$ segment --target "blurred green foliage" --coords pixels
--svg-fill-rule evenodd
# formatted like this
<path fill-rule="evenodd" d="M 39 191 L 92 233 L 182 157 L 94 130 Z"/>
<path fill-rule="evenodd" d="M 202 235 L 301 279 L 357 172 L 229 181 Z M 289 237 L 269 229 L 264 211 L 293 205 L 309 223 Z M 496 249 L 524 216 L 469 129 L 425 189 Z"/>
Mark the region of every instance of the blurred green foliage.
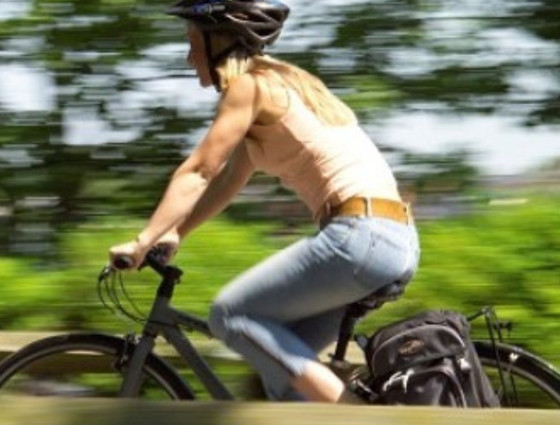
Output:
<path fill-rule="evenodd" d="M 486 305 L 495 305 L 500 316 L 514 321 L 513 341 L 529 348 L 560 364 L 560 342 L 551 337 L 560 333 L 560 216 L 557 212 L 560 207 L 560 198 L 532 197 L 526 204 L 497 207 L 486 205 L 478 213 L 459 218 L 419 223 L 423 250 L 420 271 L 402 299 L 367 317 L 361 325 L 361 330 L 370 331 L 377 326 L 428 308 L 445 308 L 456 309 L 469 314 Z M 97 298 L 96 276 L 106 261 L 106 249 L 111 245 L 131 238 L 142 223 L 122 217 L 121 219 L 103 219 L 68 230 L 62 236 L 62 260 L 54 270 L 31 260 L 0 258 L 0 327 L 7 329 L 97 329 L 123 332 L 134 326 L 120 321 L 103 308 Z M 206 223 L 186 241 L 175 262 L 185 270 L 185 275 L 176 292 L 175 306 L 204 316 L 213 297 L 226 282 L 260 260 L 295 240 L 298 236 L 277 237 L 277 230 L 282 226 L 279 222 L 238 223 L 222 218 Z M 152 271 L 141 271 L 122 274 L 129 294 L 145 312 L 155 292 L 158 280 Z M 312 233 L 312 228 L 302 228 L 300 233 Z M 484 332 L 483 326 L 475 326 L 476 333 Z"/>
<path fill-rule="evenodd" d="M 68 229 L 61 235 L 60 261 L 54 264 L 25 259 L 0 258 L 0 280 L 6 283 L 0 287 L 0 327 L 12 329 L 76 329 L 97 328 L 117 330 L 123 328 L 123 323 L 115 319 L 102 305 L 98 298 L 96 287 L 96 277 L 108 260 L 107 251 L 111 245 L 133 238 L 143 223 L 138 220 L 123 217 L 81 225 L 74 229 Z M 176 293 L 176 304 L 198 314 L 204 314 L 212 297 L 221 285 L 236 274 L 273 252 L 279 247 L 278 242 L 264 236 L 274 228 L 270 224 L 236 225 L 218 219 L 209 223 L 191 237 L 175 259 L 185 269 L 185 276 Z M 154 296 L 158 281 L 157 276 L 150 269 L 140 272 L 126 272 L 121 275 L 129 293 L 136 303 L 145 310 Z"/>

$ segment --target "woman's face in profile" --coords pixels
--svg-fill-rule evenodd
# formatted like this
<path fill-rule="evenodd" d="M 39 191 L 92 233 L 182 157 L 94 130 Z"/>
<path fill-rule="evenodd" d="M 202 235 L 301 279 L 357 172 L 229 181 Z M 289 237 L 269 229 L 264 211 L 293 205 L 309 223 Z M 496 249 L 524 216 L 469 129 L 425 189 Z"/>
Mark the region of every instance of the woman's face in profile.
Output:
<path fill-rule="evenodd" d="M 210 87 L 213 83 L 210 74 L 206 54 L 203 34 L 194 24 L 187 24 L 187 28 L 186 33 L 187 39 L 190 44 L 190 50 L 187 58 L 187 62 L 196 72 L 199 79 L 199 82 L 202 87 Z"/>

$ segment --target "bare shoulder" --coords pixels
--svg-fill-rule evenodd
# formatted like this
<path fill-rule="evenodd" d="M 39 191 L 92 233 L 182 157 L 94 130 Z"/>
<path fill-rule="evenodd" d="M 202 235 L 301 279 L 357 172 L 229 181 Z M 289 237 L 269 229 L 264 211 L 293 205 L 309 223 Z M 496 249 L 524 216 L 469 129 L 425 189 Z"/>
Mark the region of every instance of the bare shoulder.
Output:
<path fill-rule="evenodd" d="M 256 80 L 251 74 L 244 74 L 233 80 L 223 95 L 220 104 L 221 107 L 251 107 L 255 104 L 257 92 Z"/>
<path fill-rule="evenodd" d="M 275 122 L 281 118 L 286 112 L 289 106 L 289 98 L 287 92 L 287 86 L 282 81 L 279 76 L 272 71 L 264 71 L 254 75 L 256 87 L 256 101 L 260 112 L 257 120 L 261 124 L 267 125 Z"/>

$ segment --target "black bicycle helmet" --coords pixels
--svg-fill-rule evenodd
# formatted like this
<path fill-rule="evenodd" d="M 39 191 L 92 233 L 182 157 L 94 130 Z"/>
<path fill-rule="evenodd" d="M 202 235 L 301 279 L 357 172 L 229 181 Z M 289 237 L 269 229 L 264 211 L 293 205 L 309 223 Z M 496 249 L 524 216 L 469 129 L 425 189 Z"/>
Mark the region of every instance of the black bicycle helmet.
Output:
<path fill-rule="evenodd" d="M 251 53 L 260 53 L 265 46 L 272 44 L 279 36 L 284 22 L 289 14 L 289 7 L 277 0 L 180 0 L 169 9 L 168 13 L 196 23 L 204 31 L 213 31 L 229 33 L 236 37 L 239 42 Z"/>
<path fill-rule="evenodd" d="M 261 54 L 265 46 L 273 43 L 279 36 L 284 22 L 289 15 L 289 7 L 277 0 L 181 0 L 174 4 L 166 13 L 174 15 L 195 23 L 201 30 L 203 34 L 206 53 L 208 59 L 210 75 L 217 92 L 221 91 L 218 74 L 216 68 L 219 63 L 234 51 L 242 48 L 248 55 Z M 230 47 L 216 54 L 212 52 L 210 37 L 211 32 L 231 34 L 235 40 Z"/>

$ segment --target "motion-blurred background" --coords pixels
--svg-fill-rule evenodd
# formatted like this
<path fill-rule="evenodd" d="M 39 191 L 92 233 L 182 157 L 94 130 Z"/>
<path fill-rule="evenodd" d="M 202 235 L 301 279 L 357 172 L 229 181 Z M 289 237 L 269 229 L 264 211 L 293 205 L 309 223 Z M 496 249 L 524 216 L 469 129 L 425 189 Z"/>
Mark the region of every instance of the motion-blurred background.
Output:
<path fill-rule="evenodd" d="M 560 366 L 560 79 L 560 3 L 556 0 L 323 0 L 287 0 L 293 11 L 282 37 L 270 52 L 316 73 L 355 110 L 396 171 L 405 195 L 414 203 L 423 245 L 422 268 L 404 298 L 363 322 L 364 330 L 429 307 L 456 308 L 468 314 L 485 305 L 495 305 L 500 315 L 515 322 L 511 338 Z M 0 330 L 100 329 L 123 332 L 131 327 L 101 308 L 95 288 L 96 274 L 106 262 L 108 246 L 134 238 L 157 201 L 170 174 L 195 145 L 212 119 L 217 94 L 199 88 L 193 72 L 184 64 L 187 51 L 182 21 L 162 14 L 168 3 L 159 0 L 0 0 Z M 302 205 L 274 179 L 259 174 L 223 215 L 202 227 L 186 242 L 176 261 L 187 273 L 177 293 L 177 305 L 203 315 L 220 285 L 253 263 L 314 230 Z M 124 275 L 130 295 L 145 309 L 155 289 L 155 278 L 149 271 Z"/>

